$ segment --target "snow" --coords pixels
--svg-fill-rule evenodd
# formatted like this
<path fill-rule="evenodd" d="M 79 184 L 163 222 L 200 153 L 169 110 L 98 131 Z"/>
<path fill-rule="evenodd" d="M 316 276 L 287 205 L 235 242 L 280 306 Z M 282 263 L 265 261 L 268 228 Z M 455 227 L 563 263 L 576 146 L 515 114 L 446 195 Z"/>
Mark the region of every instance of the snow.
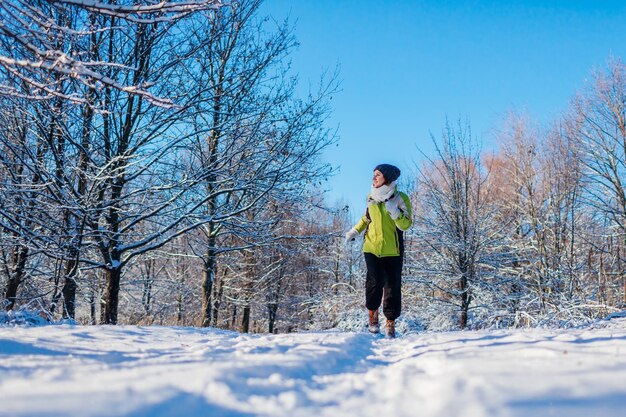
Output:
<path fill-rule="evenodd" d="M 332 331 L 277 335 L 246 335 L 212 329 L 173 327 L 100 326 L 61 325 L 0 327 L 0 416 L 311 416 L 447 416 L 623 416 L 626 405 L 626 318 L 617 317 L 586 328 L 559 330 L 537 329 L 416 333 L 389 340 L 364 333 Z"/>

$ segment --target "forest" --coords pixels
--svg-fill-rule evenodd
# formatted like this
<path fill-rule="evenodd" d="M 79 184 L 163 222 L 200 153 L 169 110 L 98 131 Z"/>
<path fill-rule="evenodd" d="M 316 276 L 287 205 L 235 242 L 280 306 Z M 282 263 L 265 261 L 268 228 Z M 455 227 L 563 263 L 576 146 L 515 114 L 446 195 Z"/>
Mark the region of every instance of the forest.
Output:
<path fill-rule="evenodd" d="M 123 324 L 201 326 L 249 332 L 285 333 L 311 329 L 360 329 L 365 326 L 363 258 L 358 244 L 346 245 L 342 236 L 360 214 L 326 201 L 323 189 L 337 168 L 322 159 L 323 151 L 341 139 L 329 122 L 332 96 L 341 93 L 338 73 L 326 72 L 306 93 L 288 67 L 298 44 L 291 21 L 278 22 L 260 13 L 261 0 L 244 0 L 227 4 L 214 0 L 145 2 L 90 0 L 10 0 L 0 2 L 0 311 L 35 311 L 49 321 L 68 320 L 85 324 Z M 521 111 L 510 111 L 495 131 L 497 149 L 484 150 L 468 119 L 451 120 L 430 138 L 414 138 L 434 143 L 436 150 L 401 176 L 413 205 L 413 226 L 406 234 L 401 329 L 470 329 L 511 327 L 576 326 L 626 308 L 626 67 L 618 57 L 608 57 L 605 67 L 594 72 L 557 120 L 540 124 Z"/>

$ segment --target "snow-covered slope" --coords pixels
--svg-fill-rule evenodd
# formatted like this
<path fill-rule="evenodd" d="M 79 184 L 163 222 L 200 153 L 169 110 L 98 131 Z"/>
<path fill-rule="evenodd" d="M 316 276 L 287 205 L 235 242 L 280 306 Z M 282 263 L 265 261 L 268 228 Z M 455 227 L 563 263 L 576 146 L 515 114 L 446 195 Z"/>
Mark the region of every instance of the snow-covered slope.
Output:
<path fill-rule="evenodd" d="M 617 318 L 590 328 L 570 330 L 512 330 L 413 334 L 391 341 L 361 333 L 322 332 L 281 335 L 249 335 L 199 328 L 82 326 L 0 327 L 0 416 L 290 416 L 377 416 L 585 416 L 623 416 L 626 409 L 626 318 Z"/>

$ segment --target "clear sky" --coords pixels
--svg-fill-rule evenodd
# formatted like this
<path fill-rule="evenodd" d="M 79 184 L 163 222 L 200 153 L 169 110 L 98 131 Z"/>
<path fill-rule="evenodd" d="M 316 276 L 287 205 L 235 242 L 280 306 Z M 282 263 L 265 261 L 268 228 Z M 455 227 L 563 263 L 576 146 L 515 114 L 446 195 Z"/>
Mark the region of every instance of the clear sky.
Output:
<path fill-rule="evenodd" d="M 280 19 L 288 16 L 295 24 L 295 32 L 301 46 L 293 56 L 293 67 L 304 83 L 315 83 L 324 70 L 340 66 L 341 91 L 333 99 L 334 112 L 330 123 L 338 128 L 339 143 L 323 155 L 326 161 L 339 167 L 338 174 L 327 183 L 329 203 L 334 204 L 343 198 L 354 215 L 363 212 L 374 166 L 382 162 L 396 164 L 407 176 L 421 158 L 419 149 L 430 155 L 433 151 L 430 135 L 440 136 L 445 120 L 468 120 L 476 137 L 482 141 L 484 150 L 496 149 L 493 133 L 509 110 L 525 111 L 538 122 L 548 122 L 567 109 L 570 100 L 591 76 L 593 71 L 604 66 L 610 57 L 626 59 L 626 0 L 501 1 L 317 0 L 267 0 L 262 11 Z"/>

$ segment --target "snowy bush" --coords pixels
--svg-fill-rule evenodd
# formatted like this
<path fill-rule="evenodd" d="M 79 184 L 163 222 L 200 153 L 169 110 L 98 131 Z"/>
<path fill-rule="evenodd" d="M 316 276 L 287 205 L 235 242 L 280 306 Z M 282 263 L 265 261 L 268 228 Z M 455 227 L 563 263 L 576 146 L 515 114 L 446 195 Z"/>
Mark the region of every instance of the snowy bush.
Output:
<path fill-rule="evenodd" d="M 42 312 L 31 310 L 19 310 L 15 311 L 12 310 L 8 311 L 0 311 L 0 326 L 43 326 L 51 323 L 42 315 Z"/>

